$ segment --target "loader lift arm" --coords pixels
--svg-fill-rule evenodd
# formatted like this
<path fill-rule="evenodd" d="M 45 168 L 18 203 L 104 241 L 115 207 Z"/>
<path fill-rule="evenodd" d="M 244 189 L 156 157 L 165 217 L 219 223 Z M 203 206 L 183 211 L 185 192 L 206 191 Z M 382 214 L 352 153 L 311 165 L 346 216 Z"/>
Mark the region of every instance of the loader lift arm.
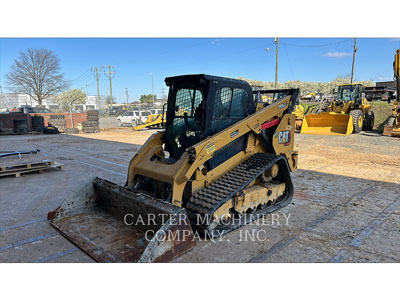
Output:
<path fill-rule="evenodd" d="M 216 134 L 206 139 L 187 149 L 188 156 L 197 157 L 191 164 L 186 173 L 182 176 L 177 178 L 178 183 L 179 182 L 187 181 L 197 168 L 213 157 L 213 152 L 207 151 L 212 144 L 217 149 L 221 149 L 233 141 L 250 132 L 254 132 L 256 135 L 261 134 L 261 129 L 263 124 L 276 118 L 280 120 L 286 112 L 289 113 L 293 109 L 293 105 L 297 90 L 283 90 L 286 92 L 291 92 L 292 94 L 285 97 L 270 105 L 263 107 L 254 114 Z M 294 127 L 293 120 L 287 118 L 287 125 L 290 127 Z M 273 90 L 267 92 L 276 92 L 274 90 Z"/>

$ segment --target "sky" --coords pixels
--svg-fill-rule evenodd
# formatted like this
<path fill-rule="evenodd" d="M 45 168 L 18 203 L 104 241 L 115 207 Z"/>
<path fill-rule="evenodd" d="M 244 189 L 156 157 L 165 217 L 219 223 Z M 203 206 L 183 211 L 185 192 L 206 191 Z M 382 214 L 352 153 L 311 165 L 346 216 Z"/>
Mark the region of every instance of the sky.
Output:
<path fill-rule="evenodd" d="M 3 88 L 3 93 L 12 92 L 6 87 L 5 76 L 21 51 L 31 48 L 45 48 L 54 52 L 60 59 L 61 71 L 70 82 L 72 88 L 80 88 L 89 95 L 97 95 L 96 81 L 92 68 L 112 64 L 115 75 L 112 80 L 113 96 L 121 103 L 126 102 L 126 87 L 128 91 L 129 102 L 136 101 L 143 94 L 152 94 L 152 78 L 154 82 L 154 92 L 159 97 L 168 90 L 164 82 L 165 77 L 186 74 L 202 73 L 235 78 L 240 77 L 265 81 L 275 81 L 276 46 L 273 38 L 68 38 L 0 38 L 0 84 Z M 279 57 L 279 82 L 295 80 L 325 82 L 351 73 L 353 42 L 352 38 L 280 38 Z M 392 66 L 395 49 L 400 48 L 400 38 L 362 38 L 357 40 L 357 49 L 354 80 L 386 81 L 393 78 Z M 100 95 L 110 95 L 109 81 L 102 70 L 100 78 Z"/>

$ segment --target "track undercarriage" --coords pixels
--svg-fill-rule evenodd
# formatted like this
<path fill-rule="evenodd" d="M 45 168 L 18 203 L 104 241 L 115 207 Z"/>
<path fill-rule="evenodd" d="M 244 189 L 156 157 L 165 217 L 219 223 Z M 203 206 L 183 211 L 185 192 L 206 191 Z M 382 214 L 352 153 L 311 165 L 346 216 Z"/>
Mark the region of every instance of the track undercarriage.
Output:
<path fill-rule="evenodd" d="M 272 212 L 285 206 L 290 203 L 293 193 L 293 185 L 291 180 L 288 166 L 284 157 L 271 154 L 261 153 L 257 153 L 233 169 L 216 181 L 193 195 L 187 204 L 186 209 L 191 222 L 194 227 L 205 231 L 210 235 L 214 237 L 219 236 L 242 226 L 257 219 L 262 216 Z"/>

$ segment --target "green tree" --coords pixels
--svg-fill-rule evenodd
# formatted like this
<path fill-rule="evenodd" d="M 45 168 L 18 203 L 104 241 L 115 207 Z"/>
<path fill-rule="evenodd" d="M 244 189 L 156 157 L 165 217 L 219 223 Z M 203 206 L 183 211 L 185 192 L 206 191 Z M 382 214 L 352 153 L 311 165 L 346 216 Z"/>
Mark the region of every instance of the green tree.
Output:
<path fill-rule="evenodd" d="M 73 107 L 74 105 L 79 104 L 85 104 L 86 100 L 86 94 L 80 89 L 73 89 L 68 91 L 67 91 L 56 97 L 55 96 L 54 102 L 55 102 L 61 106 L 62 110 L 66 111 L 70 111 Z"/>
<path fill-rule="evenodd" d="M 149 105 L 153 103 L 156 99 L 156 95 L 154 94 L 150 94 L 146 95 L 141 95 L 139 99 L 140 103 L 143 104 Z"/>

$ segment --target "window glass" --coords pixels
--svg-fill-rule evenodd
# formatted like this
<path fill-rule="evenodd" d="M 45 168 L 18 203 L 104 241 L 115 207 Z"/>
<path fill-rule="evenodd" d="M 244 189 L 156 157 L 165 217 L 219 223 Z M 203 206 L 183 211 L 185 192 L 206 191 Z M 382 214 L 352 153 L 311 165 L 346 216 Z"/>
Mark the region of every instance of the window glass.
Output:
<path fill-rule="evenodd" d="M 338 92 L 338 100 L 349 101 L 354 100 L 359 97 L 359 90 L 357 86 L 340 86 Z"/>
<path fill-rule="evenodd" d="M 233 124 L 247 116 L 248 95 L 246 91 L 242 89 L 225 87 L 218 90 L 216 94 L 216 101 L 213 114 L 212 121 L 212 130 L 216 132 L 221 130 Z"/>
<path fill-rule="evenodd" d="M 175 110 L 175 114 L 174 125 L 179 125 L 184 123 L 184 118 L 185 112 L 190 119 L 194 116 L 195 110 L 199 105 L 203 99 L 203 96 L 200 90 L 194 89 L 183 88 L 178 90 L 176 95 Z"/>
<path fill-rule="evenodd" d="M 246 91 L 242 89 L 235 88 L 233 91 L 232 104 L 231 112 L 230 116 L 232 120 L 235 120 L 235 122 L 242 119 L 247 116 L 248 95 Z"/>
<path fill-rule="evenodd" d="M 217 91 L 215 107 L 213 114 L 213 119 L 218 120 L 216 119 L 223 120 L 229 118 L 231 106 L 231 103 L 233 91 L 231 88 L 226 88 L 226 87 L 221 89 Z"/>
<path fill-rule="evenodd" d="M 149 112 L 148 111 L 144 111 L 140 114 L 143 116 L 148 116 L 149 114 Z"/>
<path fill-rule="evenodd" d="M 167 127 L 168 148 L 171 154 L 172 152 L 175 158 L 179 158 L 185 149 L 195 144 L 200 141 L 201 127 L 201 119 L 195 118 L 196 109 L 199 107 L 203 100 L 203 94 L 200 89 L 187 87 L 177 89 L 175 96 L 175 106 L 173 110 L 171 125 Z"/>

